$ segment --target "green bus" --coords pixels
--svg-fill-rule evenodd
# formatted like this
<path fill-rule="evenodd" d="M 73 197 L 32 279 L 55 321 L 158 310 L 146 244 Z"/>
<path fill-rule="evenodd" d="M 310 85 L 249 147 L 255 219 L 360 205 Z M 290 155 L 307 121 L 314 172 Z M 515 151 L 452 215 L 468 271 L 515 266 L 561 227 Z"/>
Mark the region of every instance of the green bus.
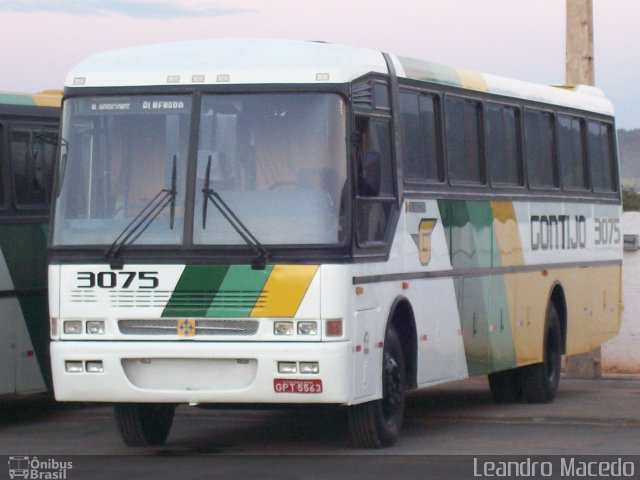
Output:
<path fill-rule="evenodd" d="M 51 377 L 48 347 L 49 341 L 49 328 L 47 304 L 47 255 L 48 219 L 51 191 L 53 166 L 57 148 L 61 97 L 60 91 L 33 94 L 0 93 L 0 396 L 21 396 L 51 391 Z"/>

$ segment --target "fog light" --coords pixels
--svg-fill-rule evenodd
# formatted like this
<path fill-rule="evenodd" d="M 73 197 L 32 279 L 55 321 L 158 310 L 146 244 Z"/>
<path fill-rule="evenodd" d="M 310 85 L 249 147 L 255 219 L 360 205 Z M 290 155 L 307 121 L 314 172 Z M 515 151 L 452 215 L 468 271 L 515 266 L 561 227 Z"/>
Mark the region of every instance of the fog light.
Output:
<path fill-rule="evenodd" d="M 317 322 L 313 321 L 301 321 L 303 322 L 298 322 L 297 327 L 297 333 L 300 335 L 318 335 L 318 326 Z"/>
<path fill-rule="evenodd" d="M 104 334 L 105 332 L 105 322 L 103 321 L 87 321 L 86 326 L 86 333 L 91 334 Z"/>
<path fill-rule="evenodd" d="M 81 361 L 65 361 L 65 369 L 67 373 L 80 373 L 84 371 L 83 366 L 83 362 Z"/>
<path fill-rule="evenodd" d="M 343 334 L 343 323 L 342 319 L 330 319 L 326 320 L 325 331 L 327 337 L 341 337 Z"/>
<path fill-rule="evenodd" d="M 64 324 L 64 333 L 67 334 L 82 334 L 82 321 L 65 321 Z"/>
<path fill-rule="evenodd" d="M 294 331 L 294 323 L 290 321 L 278 321 L 274 323 L 274 335 L 293 335 Z"/>
<path fill-rule="evenodd" d="M 293 374 L 297 373 L 297 366 L 296 362 L 278 362 L 278 373 L 283 374 Z"/>
<path fill-rule="evenodd" d="M 315 374 L 319 373 L 319 363 L 317 362 L 300 362 L 299 365 L 299 369 L 301 374 Z"/>
<path fill-rule="evenodd" d="M 86 369 L 87 373 L 103 373 L 104 370 L 102 361 L 87 361 L 86 364 Z"/>

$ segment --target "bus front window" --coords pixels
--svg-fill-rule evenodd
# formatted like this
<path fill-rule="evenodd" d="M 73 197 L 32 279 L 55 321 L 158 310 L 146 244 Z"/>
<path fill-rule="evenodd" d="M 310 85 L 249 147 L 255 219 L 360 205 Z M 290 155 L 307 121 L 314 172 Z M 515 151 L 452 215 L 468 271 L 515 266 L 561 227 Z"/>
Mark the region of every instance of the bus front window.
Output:
<path fill-rule="evenodd" d="M 163 208 L 148 227 L 139 229 L 136 244 L 176 245 L 182 242 L 191 104 L 189 96 L 135 96 L 72 98 L 65 101 L 62 132 L 64 147 L 59 169 L 53 240 L 53 245 L 110 245 L 136 217 L 159 193 L 176 188 L 171 208 Z"/>
<path fill-rule="evenodd" d="M 194 243 L 200 245 L 240 245 L 246 242 L 219 209 L 207 204 L 203 187 L 215 192 L 260 243 L 270 245 L 305 244 L 336 244 L 344 240 L 341 206 L 346 177 L 346 150 L 345 103 L 339 95 L 314 93 L 275 94 L 204 95 L 202 100 L 197 165 L 196 194 L 201 197 L 195 204 Z"/>

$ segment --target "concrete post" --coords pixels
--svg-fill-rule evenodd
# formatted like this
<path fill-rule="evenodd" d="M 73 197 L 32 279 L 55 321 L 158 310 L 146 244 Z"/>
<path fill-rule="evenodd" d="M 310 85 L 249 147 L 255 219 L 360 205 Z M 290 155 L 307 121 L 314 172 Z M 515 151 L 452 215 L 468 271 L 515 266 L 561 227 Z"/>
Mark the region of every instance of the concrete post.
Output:
<path fill-rule="evenodd" d="M 573 85 L 583 84 L 592 86 L 595 84 L 594 73 L 593 21 L 593 9 L 592 0 L 566 0 L 566 85 Z M 587 353 L 570 357 L 567 359 L 565 371 L 566 376 L 576 378 L 600 378 L 602 374 L 601 349 L 599 348 Z"/>

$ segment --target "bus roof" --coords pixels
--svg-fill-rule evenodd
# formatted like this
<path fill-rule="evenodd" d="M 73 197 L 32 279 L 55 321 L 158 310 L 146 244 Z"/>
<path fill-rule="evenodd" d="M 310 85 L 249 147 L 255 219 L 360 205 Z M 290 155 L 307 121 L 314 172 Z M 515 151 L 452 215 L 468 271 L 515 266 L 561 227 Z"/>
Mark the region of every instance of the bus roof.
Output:
<path fill-rule="evenodd" d="M 258 84 L 307 84 L 346 83 L 370 72 L 389 73 L 383 54 L 374 50 L 316 42 L 289 40 L 241 39 L 210 39 L 130 48 L 98 54 L 88 58 L 75 67 L 68 75 L 65 83 L 66 87 L 124 87 L 128 86 Z M 599 90 L 580 86 L 559 88 L 503 78 L 463 69 L 397 56 L 391 55 L 398 76 L 512 97 L 562 105 L 609 115 L 613 115 L 613 107 Z"/>
<path fill-rule="evenodd" d="M 40 106 L 43 107 L 61 107 L 62 91 L 49 90 L 44 92 L 33 94 L 20 93 L 0 92 L 0 104 L 9 105 Z"/>

